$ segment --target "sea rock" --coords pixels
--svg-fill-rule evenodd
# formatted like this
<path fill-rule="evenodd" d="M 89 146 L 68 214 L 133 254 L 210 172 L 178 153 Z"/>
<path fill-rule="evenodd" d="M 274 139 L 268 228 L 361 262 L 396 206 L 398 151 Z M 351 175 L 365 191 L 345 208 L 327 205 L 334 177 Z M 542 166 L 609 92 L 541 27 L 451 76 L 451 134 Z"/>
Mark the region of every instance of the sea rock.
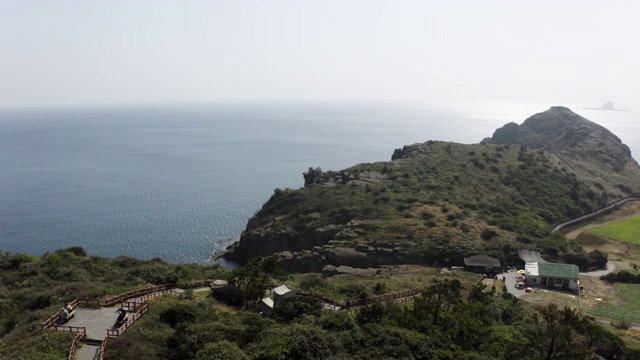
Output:
<path fill-rule="evenodd" d="M 323 181 L 322 175 L 323 175 L 322 171 L 320 167 L 315 168 L 309 167 L 308 171 L 303 173 L 304 182 L 304 186 L 307 186 L 312 184 L 324 182 Z"/>
<path fill-rule="evenodd" d="M 601 106 L 601 109 L 604 110 L 615 110 L 615 109 L 614 105 L 612 101 L 609 101 L 607 102 Z"/>

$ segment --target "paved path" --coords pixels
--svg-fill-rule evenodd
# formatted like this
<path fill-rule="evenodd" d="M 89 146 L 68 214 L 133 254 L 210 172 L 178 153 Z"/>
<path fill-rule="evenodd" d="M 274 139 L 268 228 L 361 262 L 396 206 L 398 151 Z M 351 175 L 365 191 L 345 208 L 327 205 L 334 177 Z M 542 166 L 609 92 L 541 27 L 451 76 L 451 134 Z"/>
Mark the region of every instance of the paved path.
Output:
<path fill-rule="evenodd" d="M 69 326 L 85 327 L 87 331 L 86 338 L 88 340 L 102 341 L 105 337 L 107 330 L 113 328 L 118 315 L 117 310 L 120 307 L 94 308 L 77 308 L 74 317 L 65 324 Z M 76 355 L 78 360 L 95 360 L 99 359 L 100 353 L 100 345 L 93 345 L 80 342 L 76 350 Z"/>
<path fill-rule="evenodd" d="M 78 360 L 100 360 L 100 346 L 96 345 L 82 344 L 77 349 L 75 353 Z"/>
<path fill-rule="evenodd" d="M 86 337 L 90 340 L 103 340 L 105 336 L 107 329 L 112 329 L 118 316 L 117 310 L 119 307 L 96 308 L 98 309 L 84 308 L 77 308 L 74 317 L 64 325 L 73 326 L 86 327 L 87 331 Z"/>
<path fill-rule="evenodd" d="M 611 262 L 607 262 L 605 270 L 601 270 L 586 272 L 580 272 L 580 276 L 599 277 L 610 273 L 614 271 L 615 269 L 615 264 Z"/>

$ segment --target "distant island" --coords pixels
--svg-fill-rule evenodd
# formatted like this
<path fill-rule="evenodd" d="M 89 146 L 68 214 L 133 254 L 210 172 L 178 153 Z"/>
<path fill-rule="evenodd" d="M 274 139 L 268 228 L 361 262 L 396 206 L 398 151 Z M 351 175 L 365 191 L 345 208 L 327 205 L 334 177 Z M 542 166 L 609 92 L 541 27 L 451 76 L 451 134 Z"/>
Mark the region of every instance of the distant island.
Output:
<path fill-rule="evenodd" d="M 626 111 L 628 110 L 620 109 L 616 109 L 612 101 L 608 101 L 600 107 L 598 108 L 594 108 L 586 107 L 582 109 L 593 110 L 597 110 L 616 111 Z"/>

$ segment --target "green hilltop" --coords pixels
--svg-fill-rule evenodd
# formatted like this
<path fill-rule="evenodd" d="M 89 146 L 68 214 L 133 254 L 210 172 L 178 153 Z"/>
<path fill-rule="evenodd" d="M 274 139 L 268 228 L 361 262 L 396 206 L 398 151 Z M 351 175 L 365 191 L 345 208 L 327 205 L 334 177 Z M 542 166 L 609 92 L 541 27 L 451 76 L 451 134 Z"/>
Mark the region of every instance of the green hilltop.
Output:
<path fill-rule="evenodd" d="M 583 270 L 593 265 L 580 247 L 549 231 L 554 223 L 589 212 L 639 190 L 640 169 L 626 146 L 611 132 L 563 107 L 553 107 L 527 119 L 522 125 L 508 124 L 480 143 L 470 145 L 438 141 L 410 145 L 394 151 L 391 161 L 362 164 L 337 172 L 311 168 L 304 174 L 305 186 L 298 190 L 276 189 L 273 195 L 249 221 L 239 242 L 230 247 L 224 257 L 242 261 L 254 256 L 278 255 L 288 270 L 302 272 L 320 271 L 326 266 L 375 267 L 388 264 L 421 263 L 455 266 L 463 264 L 463 257 L 481 253 L 497 257 L 504 264 L 515 263 L 518 248 L 536 249 L 551 260 L 577 263 Z"/>

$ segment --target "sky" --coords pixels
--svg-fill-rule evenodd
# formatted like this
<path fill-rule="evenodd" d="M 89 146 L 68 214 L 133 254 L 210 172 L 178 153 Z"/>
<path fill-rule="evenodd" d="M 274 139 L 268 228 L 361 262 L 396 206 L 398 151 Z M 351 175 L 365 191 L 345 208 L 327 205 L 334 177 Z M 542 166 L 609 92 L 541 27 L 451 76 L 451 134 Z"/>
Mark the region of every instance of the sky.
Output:
<path fill-rule="evenodd" d="M 407 101 L 432 104 L 466 101 L 569 102 L 597 106 L 611 99 L 620 108 L 640 108 L 640 1 L 634 0 L 504 0 L 391 1 L 373 0 L 220 0 L 200 1 L 88 0 L 0 0 L 0 108 L 12 108 L 163 103 L 270 101 Z"/>

